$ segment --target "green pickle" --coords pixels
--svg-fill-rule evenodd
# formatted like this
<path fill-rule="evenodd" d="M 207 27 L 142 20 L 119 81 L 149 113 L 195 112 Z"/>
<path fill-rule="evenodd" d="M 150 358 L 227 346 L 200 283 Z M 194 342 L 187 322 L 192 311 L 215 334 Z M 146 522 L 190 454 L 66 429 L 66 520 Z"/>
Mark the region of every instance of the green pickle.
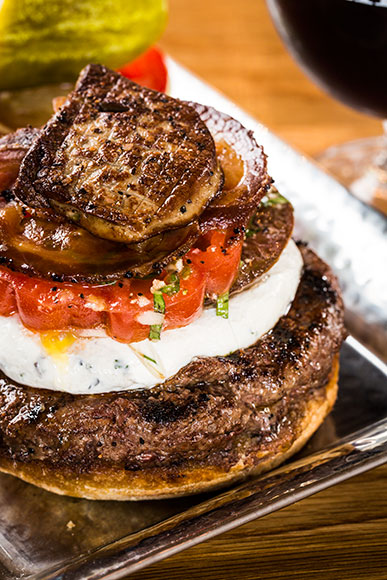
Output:
<path fill-rule="evenodd" d="M 0 91 L 17 89 L 64 82 L 73 82 L 77 77 L 82 67 L 91 62 L 104 64 L 112 68 L 116 68 L 133 59 L 140 54 L 159 37 L 165 26 L 167 10 L 166 0 L 54 0 L 0 0 Z"/>

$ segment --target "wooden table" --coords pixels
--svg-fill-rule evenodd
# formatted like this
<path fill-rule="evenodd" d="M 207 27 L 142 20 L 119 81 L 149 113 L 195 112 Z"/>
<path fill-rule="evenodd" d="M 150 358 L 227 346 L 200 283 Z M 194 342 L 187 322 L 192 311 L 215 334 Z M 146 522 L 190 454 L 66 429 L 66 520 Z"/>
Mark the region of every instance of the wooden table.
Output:
<path fill-rule="evenodd" d="M 387 580 L 387 465 L 343 483 L 287 508 L 181 553 L 138 574 L 135 579 L 236 579 L 241 580 L 296 579 L 341 580 L 350 579 Z M 375 135 L 381 132 L 380 123 L 350 110 L 329 98 L 306 79 L 285 51 L 270 22 L 263 0 L 170 0 L 170 22 L 161 44 L 172 56 L 220 90 L 297 148 L 312 155 L 330 145 L 359 137 Z"/>

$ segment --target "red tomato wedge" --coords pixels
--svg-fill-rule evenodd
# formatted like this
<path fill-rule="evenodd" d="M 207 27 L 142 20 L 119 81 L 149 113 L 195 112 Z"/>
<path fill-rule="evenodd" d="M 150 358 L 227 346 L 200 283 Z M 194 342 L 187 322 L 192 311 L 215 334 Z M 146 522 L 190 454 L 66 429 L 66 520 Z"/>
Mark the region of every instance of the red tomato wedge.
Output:
<path fill-rule="evenodd" d="M 243 240 L 232 232 L 228 231 L 211 231 L 201 237 L 201 243 L 198 247 L 191 250 L 187 256 L 197 268 L 201 270 L 206 276 L 206 293 L 212 296 L 218 296 L 229 290 L 236 276 L 241 257 Z"/>
<path fill-rule="evenodd" d="M 42 331 L 55 330 L 64 330 L 70 328 L 94 328 L 103 322 L 103 312 L 108 308 L 104 297 L 97 289 L 80 287 L 70 284 L 61 284 L 56 286 L 49 282 L 25 276 L 18 279 L 14 285 L 18 314 L 24 325 L 34 330 Z"/>
<path fill-rule="evenodd" d="M 180 289 L 178 293 L 170 295 L 163 295 L 166 307 L 166 317 L 164 327 L 166 329 L 172 329 L 187 325 L 194 321 L 202 312 L 206 285 L 206 277 L 202 271 L 194 266 L 188 265 L 187 259 L 185 269 L 187 273 L 184 275 L 184 269 L 180 277 Z"/>
<path fill-rule="evenodd" d="M 111 299 L 109 307 L 107 326 L 107 331 L 110 336 L 116 340 L 127 342 L 135 342 L 143 340 L 149 336 L 150 325 L 141 324 L 141 315 L 148 311 L 153 312 L 153 296 L 150 291 L 153 280 L 136 280 L 130 283 L 126 293 L 119 292 L 116 286 L 111 287 L 110 291 Z"/>
<path fill-rule="evenodd" d="M 17 307 L 14 290 L 12 285 L 9 279 L 0 279 L 0 314 L 4 316 L 9 316 L 17 312 Z"/>
<path fill-rule="evenodd" d="M 161 322 L 163 329 L 171 329 L 186 326 L 198 317 L 202 311 L 205 289 L 205 277 L 200 270 L 186 267 L 179 279 L 179 284 L 173 293 L 167 294 L 162 291 L 168 286 L 169 278 L 167 273 L 160 282 L 166 286 L 160 286 L 160 290 L 155 289 L 153 280 L 135 280 L 131 282 L 130 289 L 126 299 L 112 302 L 108 317 L 108 333 L 116 340 L 127 342 L 136 342 L 148 338 L 151 325 Z M 164 316 L 160 312 L 155 314 L 154 299 L 154 292 L 158 292 L 160 300 L 164 310 Z"/>
<path fill-rule="evenodd" d="M 152 47 L 143 54 L 133 61 L 123 66 L 119 71 L 122 75 L 132 80 L 141 85 L 161 92 L 165 92 L 167 84 L 167 70 L 162 52 L 157 47 Z"/>

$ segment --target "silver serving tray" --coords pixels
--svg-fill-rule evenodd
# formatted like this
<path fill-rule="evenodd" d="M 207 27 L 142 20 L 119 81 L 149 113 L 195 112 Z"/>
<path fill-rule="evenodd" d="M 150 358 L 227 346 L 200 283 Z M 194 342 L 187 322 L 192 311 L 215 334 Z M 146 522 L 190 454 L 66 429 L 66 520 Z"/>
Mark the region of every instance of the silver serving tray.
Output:
<path fill-rule="evenodd" d="M 293 150 L 229 101 L 170 59 L 171 93 L 176 96 L 209 104 L 234 116 L 252 130 L 269 155 L 269 169 L 282 193 L 296 205 L 297 235 L 309 242 L 333 267 L 340 279 L 347 307 L 347 323 L 352 335 L 342 349 L 339 398 L 332 413 L 300 454 L 279 469 L 222 492 L 174 500 L 135 502 L 98 502 L 55 496 L 4 474 L 0 474 L 0 579 L 26 578 L 40 580 L 119 579 L 183 549 L 297 501 L 318 491 L 387 461 L 387 377 L 385 365 L 369 349 L 387 359 L 387 251 L 386 222 L 382 216 L 356 199 L 312 162 Z"/>

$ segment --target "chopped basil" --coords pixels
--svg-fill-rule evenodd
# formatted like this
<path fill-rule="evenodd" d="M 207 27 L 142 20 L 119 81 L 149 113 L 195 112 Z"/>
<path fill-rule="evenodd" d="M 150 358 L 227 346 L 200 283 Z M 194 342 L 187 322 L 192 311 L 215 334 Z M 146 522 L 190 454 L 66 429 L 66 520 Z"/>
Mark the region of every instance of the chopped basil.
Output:
<path fill-rule="evenodd" d="M 178 274 L 173 272 L 167 277 L 168 281 L 168 284 L 162 288 L 161 287 L 161 292 L 170 296 L 179 292 L 180 288 L 180 280 Z"/>
<path fill-rule="evenodd" d="M 180 288 L 180 282 L 179 277 L 176 273 L 172 273 L 169 277 L 170 282 L 158 290 L 154 292 L 153 297 L 154 306 L 154 310 L 156 313 L 165 314 L 166 307 L 164 298 L 162 294 L 166 294 L 170 296 L 179 292 Z M 152 340 L 159 340 L 162 327 L 161 323 L 156 325 L 151 325 L 150 327 L 149 338 Z"/>
<path fill-rule="evenodd" d="M 144 354 L 142 354 L 143 358 L 144 358 L 153 363 L 157 365 L 157 364 L 156 360 L 155 360 L 148 356 Z"/>
<path fill-rule="evenodd" d="M 165 314 L 165 302 L 161 292 L 157 290 L 154 294 L 154 311 L 158 313 Z M 162 327 L 162 324 L 154 324 L 150 326 L 149 339 L 154 340 L 160 340 L 160 335 Z"/>
<path fill-rule="evenodd" d="M 217 298 L 216 311 L 216 315 L 222 317 L 226 319 L 228 318 L 229 308 L 229 293 L 228 291 L 221 295 Z"/>
<path fill-rule="evenodd" d="M 180 276 L 181 274 L 181 278 L 185 280 L 186 279 L 191 275 L 191 268 L 187 265 L 185 265 L 182 270 Z"/>
<path fill-rule="evenodd" d="M 155 291 L 153 296 L 154 298 L 154 311 L 158 313 L 165 314 L 165 302 L 162 294 L 161 291 Z"/>
<path fill-rule="evenodd" d="M 160 335 L 162 327 L 162 325 L 160 324 L 150 325 L 149 338 L 151 340 L 160 340 Z"/>

